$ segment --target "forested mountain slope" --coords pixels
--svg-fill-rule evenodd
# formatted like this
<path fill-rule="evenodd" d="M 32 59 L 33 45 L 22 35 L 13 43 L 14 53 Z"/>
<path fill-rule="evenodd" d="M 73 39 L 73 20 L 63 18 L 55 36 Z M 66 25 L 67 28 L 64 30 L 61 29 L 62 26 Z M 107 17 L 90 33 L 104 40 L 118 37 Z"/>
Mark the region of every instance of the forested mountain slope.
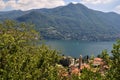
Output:
<path fill-rule="evenodd" d="M 45 39 L 68 39 L 85 40 L 96 40 L 94 41 L 103 40 L 113 40 L 120 37 L 120 15 L 113 12 L 106 13 L 98 11 L 93 10 L 88 8 L 85 6 L 81 4 L 73 4 L 71 3 L 66 6 L 62 6 L 50 9 L 36 9 L 27 11 L 23 11 L 17 10 L 19 11 L 0 12 L 0 20 L 9 19 L 18 20 L 16 21 L 23 22 L 27 22 L 35 24 L 36 28 L 41 34 Z"/>

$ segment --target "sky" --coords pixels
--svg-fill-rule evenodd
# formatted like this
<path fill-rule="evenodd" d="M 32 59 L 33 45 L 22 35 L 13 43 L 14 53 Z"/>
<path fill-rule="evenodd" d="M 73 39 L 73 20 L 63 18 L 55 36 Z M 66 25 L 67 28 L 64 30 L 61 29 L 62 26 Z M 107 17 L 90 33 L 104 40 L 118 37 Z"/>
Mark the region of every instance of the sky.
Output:
<path fill-rule="evenodd" d="M 120 0 L 0 0 L 0 11 L 5 11 L 16 10 L 20 10 L 24 11 L 32 9 L 48 8 L 53 8 L 59 6 L 63 6 L 68 4 L 72 2 L 72 3 L 76 4 L 79 3 L 83 4 L 89 8 L 96 10 L 102 11 L 105 12 L 115 12 L 120 14 Z"/>

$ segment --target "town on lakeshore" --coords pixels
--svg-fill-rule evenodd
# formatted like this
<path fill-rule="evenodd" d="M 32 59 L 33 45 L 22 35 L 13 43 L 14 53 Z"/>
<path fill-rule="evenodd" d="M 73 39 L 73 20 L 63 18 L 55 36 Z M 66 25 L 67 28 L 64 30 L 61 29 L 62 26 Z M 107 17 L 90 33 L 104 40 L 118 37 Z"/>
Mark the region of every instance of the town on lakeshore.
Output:
<path fill-rule="evenodd" d="M 61 61 L 60 59 L 60 63 L 61 64 L 57 65 L 63 69 L 61 70 L 60 71 L 61 76 L 69 76 L 74 74 L 75 75 L 79 75 L 79 77 L 82 73 L 83 68 L 84 69 L 88 69 L 94 72 L 98 72 L 102 75 L 104 76 L 105 71 L 109 69 L 109 65 L 108 67 L 106 60 L 105 62 L 102 58 L 95 57 L 91 58 L 88 57 L 90 56 L 87 56 L 83 58 L 82 59 L 82 55 L 80 55 L 78 59 L 74 58 L 73 58 L 70 56 L 64 56 L 63 54 Z M 65 67 L 67 67 L 67 70 L 65 70 Z"/>
<path fill-rule="evenodd" d="M 120 80 L 120 0 L 0 0 L 0 80 Z"/>

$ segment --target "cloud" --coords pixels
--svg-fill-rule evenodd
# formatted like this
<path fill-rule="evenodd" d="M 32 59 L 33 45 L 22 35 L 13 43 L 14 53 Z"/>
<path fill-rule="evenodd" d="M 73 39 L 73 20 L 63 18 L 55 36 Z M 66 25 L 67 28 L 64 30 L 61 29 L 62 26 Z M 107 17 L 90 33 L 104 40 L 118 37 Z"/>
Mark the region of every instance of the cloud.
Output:
<path fill-rule="evenodd" d="M 118 7 L 117 5 L 113 11 L 119 13 L 120 15 L 120 5 L 118 5 Z"/>
<path fill-rule="evenodd" d="M 76 4 L 80 2 L 72 1 L 73 4 Z"/>
<path fill-rule="evenodd" d="M 107 4 L 113 2 L 115 0 L 81 0 L 81 3 L 86 4 Z"/>
<path fill-rule="evenodd" d="M 65 2 L 62 0 L 17 0 L 19 1 L 14 0 L 10 0 L 6 2 L 3 2 L 3 0 L 1 0 L 1 1 L 0 5 L 2 3 L 3 4 L 4 3 L 4 5 L 1 5 L 0 7 L 3 8 L 7 7 L 7 6 L 11 7 L 16 10 L 20 9 L 23 10 L 37 9 L 42 8 L 51 8 L 63 5 L 65 5 Z"/>
<path fill-rule="evenodd" d="M 4 9 L 5 7 L 5 2 L 4 4 L 3 0 L 0 0 L 0 9 Z"/>

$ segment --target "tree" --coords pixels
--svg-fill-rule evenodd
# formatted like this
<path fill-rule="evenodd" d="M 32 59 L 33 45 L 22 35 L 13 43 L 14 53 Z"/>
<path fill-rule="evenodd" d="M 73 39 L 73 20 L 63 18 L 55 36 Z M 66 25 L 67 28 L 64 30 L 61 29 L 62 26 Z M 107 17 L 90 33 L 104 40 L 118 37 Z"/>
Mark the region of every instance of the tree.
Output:
<path fill-rule="evenodd" d="M 36 45 L 38 40 L 39 40 L 39 35 L 33 28 L 32 29 L 33 25 L 24 23 L 18 23 L 14 21 L 9 20 L 3 21 L 5 22 L 0 23 L 0 76 L 1 80 L 48 80 L 58 80 L 58 72 L 56 64 L 58 63 L 59 57 L 58 52 L 54 50 L 49 49 L 46 45 L 39 45 L 41 46 Z"/>
<path fill-rule="evenodd" d="M 110 68 L 108 72 L 106 77 L 107 77 L 108 80 L 118 80 L 120 77 L 120 40 L 118 40 L 116 44 L 113 45 L 113 50 L 111 51 L 112 53 L 112 63 Z"/>
<path fill-rule="evenodd" d="M 107 66 L 108 64 L 108 67 L 111 63 L 110 57 L 109 54 L 108 54 L 106 49 L 104 50 L 103 50 L 101 54 L 97 56 L 102 59 L 103 59 Z"/>
<path fill-rule="evenodd" d="M 84 69 L 83 68 L 82 73 L 80 77 L 80 80 L 103 80 L 105 78 L 102 76 L 101 75 L 99 72 L 94 72 L 90 70 L 86 69 Z"/>

